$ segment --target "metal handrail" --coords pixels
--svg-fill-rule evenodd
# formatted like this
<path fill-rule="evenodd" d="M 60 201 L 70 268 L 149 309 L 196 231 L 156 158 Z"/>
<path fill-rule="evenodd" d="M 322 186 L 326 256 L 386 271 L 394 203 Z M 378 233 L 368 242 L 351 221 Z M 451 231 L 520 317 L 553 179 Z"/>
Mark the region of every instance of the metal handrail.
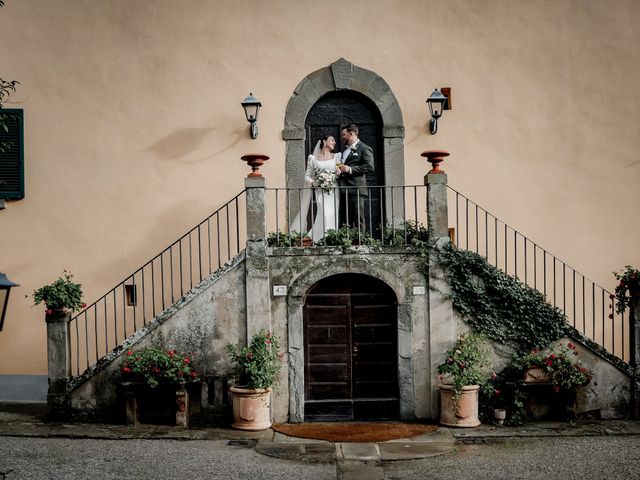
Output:
<path fill-rule="evenodd" d="M 246 207 L 246 195 L 244 190 L 121 281 L 104 295 L 70 320 L 69 329 L 71 336 L 71 374 L 79 375 L 83 369 L 87 369 L 127 338 L 181 298 L 204 278 L 218 270 L 243 250 L 246 242 Z"/>
<path fill-rule="evenodd" d="M 560 308 L 565 314 L 568 322 L 582 334 L 624 361 L 628 361 L 630 350 L 627 320 L 624 314 L 617 314 L 614 309 L 611 292 L 600 286 L 533 241 L 448 185 L 449 224 L 455 225 L 456 246 L 479 253 L 495 266 L 541 292 L 553 306 Z"/>

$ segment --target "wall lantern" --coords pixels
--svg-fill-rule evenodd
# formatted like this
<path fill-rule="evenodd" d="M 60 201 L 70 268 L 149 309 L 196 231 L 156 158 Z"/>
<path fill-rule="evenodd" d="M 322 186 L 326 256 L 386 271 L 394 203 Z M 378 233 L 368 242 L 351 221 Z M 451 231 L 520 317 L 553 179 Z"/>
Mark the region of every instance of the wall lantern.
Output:
<path fill-rule="evenodd" d="M 256 139 L 258 135 L 257 119 L 259 110 L 262 106 L 259 100 L 250 93 L 241 103 L 244 109 L 245 113 L 246 119 L 250 124 L 250 133 L 252 139 Z"/>
<path fill-rule="evenodd" d="M 428 104 L 431 116 L 430 123 L 430 134 L 436 134 L 438 125 L 437 124 L 438 120 L 442 115 L 443 110 L 447 109 L 447 105 L 448 99 L 443 93 L 436 88 L 426 102 Z"/>
<path fill-rule="evenodd" d="M 11 288 L 19 285 L 14 283 L 9 280 L 5 274 L 0 272 L 0 332 L 2 329 L 8 304 L 9 295 Z"/>

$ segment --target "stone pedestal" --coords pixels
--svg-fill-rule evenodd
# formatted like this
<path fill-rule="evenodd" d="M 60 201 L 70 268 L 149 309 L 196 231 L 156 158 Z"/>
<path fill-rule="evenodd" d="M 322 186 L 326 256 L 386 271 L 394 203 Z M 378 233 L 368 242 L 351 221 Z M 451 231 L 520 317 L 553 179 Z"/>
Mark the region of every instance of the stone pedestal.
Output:
<path fill-rule="evenodd" d="M 151 388 L 145 385 L 131 382 L 125 382 L 121 383 L 122 393 L 124 399 L 125 419 L 126 424 L 134 426 L 140 423 L 140 407 L 139 396 L 143 389 Z M 186 385 L 176 385 L 175 390 L 175 426 L 185 428 L 189 427 L 189 397 L 186 389 Z"/>
<path fill-rule="evenodd" d="M 46 315 L 47 337 L 48 376 L 47 411 L 50 418 L 54 419 L 63 417 L 65 412 L 66 388 L 71 375 L 70 337 L 69 324 L 71 317 L 71 313 L 60 311 L 54 311 Z"/>
<path fill-rule="evenodd" d="M 247 340 L 261 329 L 270 330 L 271 325 L 270 318 L 270 287 L 268 263 L 266 252 L 266 225 L 265 202 L 265 179 L 261 177 L 245 178 L 245 184 L 247 200 L 247 243 L 245 264 L 246 272 L 246 306 Z"/>

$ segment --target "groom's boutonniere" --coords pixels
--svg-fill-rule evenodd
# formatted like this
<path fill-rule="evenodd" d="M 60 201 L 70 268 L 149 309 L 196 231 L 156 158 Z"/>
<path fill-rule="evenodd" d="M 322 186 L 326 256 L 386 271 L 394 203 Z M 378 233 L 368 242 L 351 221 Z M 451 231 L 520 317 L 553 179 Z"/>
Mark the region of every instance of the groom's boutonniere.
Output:
<path fill-rule="evenodd" d="M 358 157 L 357 150 L 356 146 L 353 145 L 349 147 L 352 152 L 352 156 L 354 157 Z"/>

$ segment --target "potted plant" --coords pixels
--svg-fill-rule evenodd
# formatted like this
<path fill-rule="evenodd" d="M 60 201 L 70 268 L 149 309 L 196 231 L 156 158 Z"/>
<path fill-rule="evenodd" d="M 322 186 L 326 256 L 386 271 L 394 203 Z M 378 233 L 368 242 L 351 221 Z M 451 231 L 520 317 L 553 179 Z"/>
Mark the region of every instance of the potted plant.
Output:
<path fill-rule="evenodd" d="M 513 357 L 510 368 L 522 372 L 522 377 L 525 383 L 550 383 L 557 394 L 561 391 L 571 391 L 590 382 L 592 377 L 591 372 L 586 368 L 582 366 L 580 361 L 576 359 L 578 353 L 576 347 L 571 341 L 566 344 L 561 343 L 544 351 L 534 350 L 527 354 Z"/>
<path fill-rule="evenodd" d="M 120 368 L 126 400 L 126 413 L 127 423 L 135 424 L 139 421 L 138 408 L 139 399 L 142 404 L 143 415 L 148 419 L 156 420 L 151 423 L 175 418 L 175 425 L 187 427 L 189 414 L 188 409 L 188 396 L 184 384 L 200 380 L 200 376 L 192 364 L 192 355 L 181 352 L 175 349 L 166 349 L 155 346 L 135 351 L 128 349 Z M 157 389 L 165 391 L 171 395 L 157 393 Z M 163 407 L 167 410 L 162 411 Z"/>
<path fill-rule="evenodd" d="M 615 293 L 610 296 L 612 300 L 616 299 L 616 311 L 619 313 L 623 313 L 627 307 L 630 307 L 633 300 L 640 298 L 640 270 L 637 269 L 629 265 L 627 265 L 624 270 L 619 273 L 613 272 L 615 277 L 619 282 L 615 289 Z"/>
<path fill-rule="evenodd" d="M 281 368 L 281 359 L 282 355 L 279 351 L 278 338 L 266 330 L 261 330 L 253 335 L 248 346 L 227 345 L 228 354 L 236 367 L 237 384 L 229 388 L 232 397 L 233 413 L 232 427 L 244 430 L 263 430 L 271 426 L 270 407 L 273 387 Z"/>
<path fill-rule="evenodd" d="M 167 350 L 159 347 L 152 347 L 136 351 L 128 350 L 121 366 L 121 371 L 125 380 L 143 384 L 153 389 L 162 384 L 169 384 L 174 385 L 199 380 L 200 376 L 193 366 L 191 360 L 192 356 L 174 349 Z"/>
<path fill-rule="evenodd" d="M 68 317 L 73 312 L 86 308 L 86 304 L 82 302 L 82 291 L 81 284 L 72 281 L 73 275 L 64 269 L 62 275 L 52 283 L 41 287 L 33 292 L 32 296 L 35 305 L 45 303 L 47 321 L 53 318 Z"/>
<path fill-rule="evenodd" d="M 478 394 L 481 387 L 488 382 L 491 375 L 491 370 L 489 360 L 490 352 L 484 335 L 477 333 L 469 333 L 459 336 L 453 348 L 447 351 L 447 358 L 437 369 L 443 383 L 439 385 L 441 396 L 441 412 L 440 423 L 451 426 L 466 427 L 474 427 L 480 425 L 480 421 L 478 417 Z"/>
<path fill-rule="evenodd" d="M 536 414 L 531 410 L 531 403 L 542 405 L 553 414 L 564 419 L 569 419 L 575 416 L 575 404 L 578 388 L 587 384 L 592 380 L 592 374 L 588 368 L 582 366 L 580 361 L 576 358 L 578 354 L 576 345 L 570 342 L 555 345 L 542 351 L 535 349 L 524 355 L 514 354 L 510 363 L 505 370 L 505 379 L 513 391 L 513 398 L 523 400 L 517 405 L 513 404 L 514 410 L 509 414 L 518 416 L 523 414 L 522 407 L 528 406 L 527 416 Z M 525 387 L 531 387 L 536 385 L 550 389 L 550 394 L 544 394 L 545 390 L 525 392 Z M 532 399 L 526 402 L 530 395 L 534 395 Z"/>

